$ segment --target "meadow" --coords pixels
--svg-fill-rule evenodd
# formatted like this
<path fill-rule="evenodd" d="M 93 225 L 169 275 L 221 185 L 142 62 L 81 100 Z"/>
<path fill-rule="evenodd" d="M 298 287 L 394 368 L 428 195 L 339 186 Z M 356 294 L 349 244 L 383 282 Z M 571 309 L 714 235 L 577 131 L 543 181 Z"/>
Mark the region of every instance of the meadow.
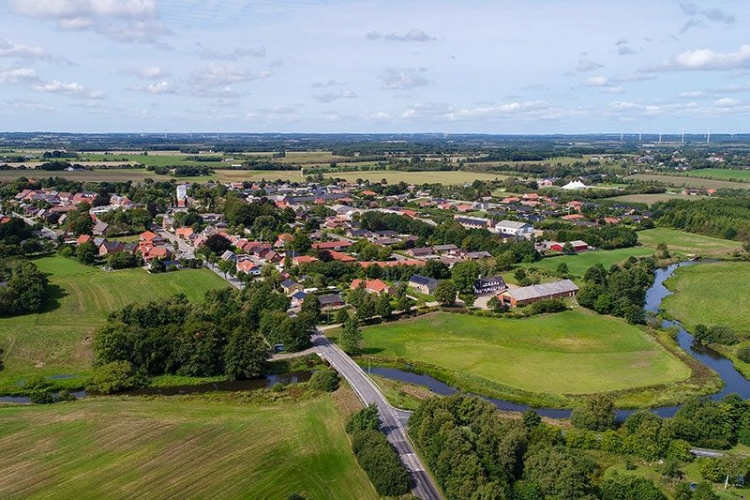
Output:
<path fill-rule="evenodd" d="M 686 172 L 683 175 L 690 177 L 713 179 L 724 180 L 738 182 L 750 182 L 750 170 L 725 169 L 719 168 L 712 168 L 710 169 L 706 169 L 694 170 Z"/>
<path fill-rule="evenodd" d="M 637 194 L 626 195 L 608 198 L 608 200 L 625 203 L 643 203 L 649 205 L 659 202 L 667 201 L 675 199 L 686 200 L 698 200 L 706 198 L 706 196 L 684 195 L 681 193 L 668 193 L 659 193 Z"/>
<path fill-rule="evenodd" d="M 638 232 L 638 239 L 644 246 L 656 250 L 658 243 L 666 243 L 670 253 L 680 256 L 689 256 L 698 255 L 715 258 L 727 256 L 742 249 L 742 244 L 736 241 L 728 240 L 667 228 L 655 228 Z"/>
<path fill-rule="evenodd" d="M 103 498 L 204 498 L 227 499 L 240 498 L 287 499 L 293 492 L 317 499 L 378 499 L 376 492 L 354 458 L 334 396 L 327 394 L 310 399 L 245 404 L 218 397 L 124 398 L 95 398 L 49 406 L 20 406 L 0 408 L 0 471 L 0 498 L 98 499 Z"/>
<path fill-rule="evenodd" d="M 352 182 L 358 179 L 363 179 L 373 181 L 379 181 L 385 178 L 389 184 L 398 183 L 402 181 L 408 184 L 414 184 L 419 185 L 425 183 L 460 184 L 467 183 L 471 183 L 475 180 L 480 180 L 485 181 L 497 179 L 506 179 L 508 175 L 461 171 L 434 171 L 412 172 L 384 170 L 373 170 L 369 171 L 339 172 L 324 174 L 328 177 L 342 178 Z"/>
<path fill-rule="evenodd" d="M 144 302 L 183 293 L 192 301 L 200 301 L 207 290 L 229 286 L 217 274 L 205 269 L 185 269 L 176 272 L 152 275 L 139 268 L 105 272 L 93 267 L 85 266 L 69 258 L 54 256 L 35 259 L 35 265 L 49 276 L 48 300 L 43 311 L 39 313 L 0 319 L 0 346 L 4 351 L 2 356 L 4 368 L 0 373 L 0 391 L 18 390 L 23 381 L 31 376 L 77 375 L 88 371 L 91 361 L 91 341 L 94 331 L 103 325 L 109 312 L 116 310 L 131 302 Z M 75 384 L 77 379 L 69 379 L 70 383 Z"/>
<path fill-rule="evenodd" d="M 706 179 L 697 177 L 693 177 L 661 174 L 638 174 L 628 177 L 630 178 L 643 181 L 655 181 L 674 186 L 708 189 L 719 189 L 723 188 L 732 189 L 748 189 L 750 186 L 744 183 L 727 181 L 727 180 Z"/>
<path fill-rule="evenodd" d="M 525 267 L 532 268 L 538 268 L 555 271 L 561 263 L 565 263 L 568 267 L 569 275 L 576 277 L 582 277 L 589 268 L 598 264 L 602 264 L 605 268 L 609 268 L 611 265 L 620 263 L 632 256 L 638 257 L 643 256 L 653 255 L 653 249 L 644 247 L 631 247 L 612 250 L 594 250 L 586 251 L 573 255 L 562 255 L 544 258 L 537 262 L 521 264 Z"/>
<path fill-rule="evenodd" d="M 676 270 L 673 276 L 664 283 L 674 293 L 664 300 L 663 307 L 669 315 L 681 321 L 689 331 L 699 324 L 728 326 L 739 332 L 745 333 L 750 331 L 750 294 L 746 293 L 750 275 L 750 262 L 721 262 L 702 264 L 684 267 Z"/>
<path fill-rule="evenodd" d="M 478 393 L 534 401 L 534 395 L 550 395 L 559 404 L 566 404 L 567 396 L 626 390 L 685 381 L 691 376 L 691 370 L 640 329 L 616 318 L 599 315 L 581 308 L 557 314 L 538 316 L 521 320 L 446 313 L 437 313 L 398 322 L 363 328 L 365 358 L 377 363 L 379 358 L 385 361 L 411 362 L 460 389 Z"/>

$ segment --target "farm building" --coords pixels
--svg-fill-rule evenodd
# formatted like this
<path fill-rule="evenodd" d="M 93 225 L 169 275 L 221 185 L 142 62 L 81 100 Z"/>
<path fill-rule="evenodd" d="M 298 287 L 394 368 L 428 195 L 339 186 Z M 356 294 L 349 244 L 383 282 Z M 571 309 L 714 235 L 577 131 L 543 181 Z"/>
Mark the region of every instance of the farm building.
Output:
<path fill-rule="evenodd" d="M 588 244 L 581 240 L 575 240 L 569 242 L 572 248 L 575 252 L 579 252 L 588 250 L 589 248 Z M 548 247 L 549 251 L 559 252 L 563 252 L 565 244 L 557 242 L 551 242 Z"/>
<path fill-rule="evenodd" d="M 505 290 L 507 286 L 504 280 L 500 275 L 495 277 L 487 278 L 481 278 L 476 280 L 473 287 L 476 294 L 482 294 L 490 292 L 495 292 Z"/>
<path fill-rule="evenodd" d="M 541 300 L 568 297 L 573 297 L 579 289 L 571 280 L 566 279 L 554 282 L 507 290 L 498 295 L 498 299 L 504 303 L 513 307 L 521 305 L 527 305 Z"/>
<path fill-rule="evenodd" d="M 533 233 L 533 226 L 527 223 L 518 221 L 503 220 L 494 225 L 497 232 L 504 236 L 524 237 L 525 238 Z"/>
<path fill-rule="evenodd" d="M 423 294 L 430 295 L 434 292 L 438 285 L 438 281 L 432 278 L 425 277 L 420 275 L 415 275 L 410 278 L 408 285 Z"/>

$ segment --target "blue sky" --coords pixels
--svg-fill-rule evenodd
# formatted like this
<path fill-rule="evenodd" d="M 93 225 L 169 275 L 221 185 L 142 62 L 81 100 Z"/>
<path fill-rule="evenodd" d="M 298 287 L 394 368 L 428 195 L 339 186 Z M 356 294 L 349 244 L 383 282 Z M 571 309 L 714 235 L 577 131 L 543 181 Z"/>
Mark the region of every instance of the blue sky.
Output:
<path fill-rule="evenodd" d="M 681 132 L 750 132 L 750 4 L 744 0 L 686 1 L 528 0 L 398 1 L 310 0 L 258 1 L 228 0 L 3 0 L 0 4 L 0 131 L 138 132 L 189 131 L 250 132 L 447 132 L 520 134 L 621 132 L 674 134 Z"/>

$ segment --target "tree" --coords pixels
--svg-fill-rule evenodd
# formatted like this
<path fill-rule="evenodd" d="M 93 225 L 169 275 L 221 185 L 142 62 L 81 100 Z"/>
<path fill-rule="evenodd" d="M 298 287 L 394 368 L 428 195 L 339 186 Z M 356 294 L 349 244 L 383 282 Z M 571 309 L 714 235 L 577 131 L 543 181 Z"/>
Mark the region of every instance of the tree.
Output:
<path fill-rule="evenodd" d="M 451 280 L 442 280 L 438 285 L 435 290 L 434 295 L 439 304 L 445 307 L 451 306 L 455 303 L 457 290 L 456 287 Z"/>
<path fill-rule="evenodd" d="M 87 242 L 79 245 L 76 249 L 76 258 L 82 263 L 88 265 L 94 264 L 98 255 L 98 251 L 96 247 L 93 242 Z"/>
<path fill-rule="evenodd" d="M 558 265 L 556 269 L 556 273 L 559 277 L 564 278 L 565 276 L 566 278 L 569 273 L 569 269 L 567 263 L 563 262 Z"/>
<path fill-rule="evenodd" d="M 471 308 L 476 300 L 476 296 L 472 293 L 459 293 L 458 298 L 464 303 L 466 308 Z"/>
<path fill-rule="evenodd" d="M 603 431 L 614 428 L 615 422 L 615 410 L 614 401 L 611 396 L 603 394 L 597 394 L 587 398 L 578 406 L 573 411 L 571 418 L 571 422 L 576 428 L 596 431 Z"/>
<path fill-rule="evenodd" d="M 339 323 L 343 324 L 344 323 L 349 319 L 349 315 L 347 309 L 345 308 L 340 308 L 336 313 L 334 320 L 335 323 Z"/>
<path fill-rule="evenodd" d="M 487 307 L 492 311 L 496 313 L 503 313 L 508 311 L 508 306 L 501 301 L 497 296 L 493 296 L 488 300 Z"/>
<path fill-rule="evenodd" d="M 264 373 L 266 364 L 264 343 L 262 337 L 255 332 L 247 331 L 241 328 L 237 328 L 231 335 L 224 350 L 224 354 L 225 374 L 234 380 L 258 378 Z"/>
<path fill-rule="evenodd" d="M 667 498 L 651 480 L 629 475 L 620 475 L 615 473 L 613 477 L 603 482 L 600 487 L 601 495 L 602 500 L 665 500 Z"/>
<path fill-rule="evenodd" d="M 137 375 L 133 365 L 127 361 L 114 361 L 98 367 L 94 371 L 89 385 L 86 390 L 102 394 L 109 394 L 139 387 L 143 385 L 143 379 Z"/>
<path fill-rule="evenodd" d="M 384 319 L 390 318 L 392 311 L 392 307 L 390 303 L 390 296 L 384 293 L 378 297 L 375 310 L 376 315 L 377 315 Z"/>
<path fill-rule="evenodd" d="M 230 240 L 223 236 L 219 234 L 213 234 L 206 239 L 205 246 L 207 248 L 215 255 L 220 255 L 231 248 L 231 244 Z"/>
<path fill-rule="evenodd" d="M 463 261 L 455 264 L 451 272 L 451 277 L 457 291 L 465 294 L 472 293 L 475 282 L 479 276 L 479 268 L 476 262 L 472 261 Z"/>
<path fill-rule="evenodd" d="M 236 264 L 231 260 L 228 259 L 224 260 L 219 260 L 218 265 L 219 269 L 223 272 L 225 280 L 227 277 L 227 273 L 231 272 L 231 270 L 236 268 Z"/>
<path fill-rule="evenodd" d="M 339 380 L 338 373 L 333 370 L 328 369 L 324 370 L 319 370 L 313 373 L 309 383 L 310 387 L 316 390 L 327 392 L 333 392 L 339 387 Z"/>
<path fill-rule="evenodd" d="M 661 259 L 669 259 L 671 256 L 666 243 L 662 242 L 661 242 L 657 244 L 657 257 Z"/>
<path fill-rule="evenodd" d="M 125 252 L 116 252 L 107 256 L 107 263 L 110 268 L 115 269 L 122 269 L 136 267 L 137 264 L 137 260 L 135 255 Z"/>
<path fill-rule="evenodd" d="M 444 263 L 438 260 L 428 260 L 424 267 L 423 275 L 429 277 L 439 280 L 443 279 L 447 279 L 451 277 L 451 272 L 449 267 Z"/>
<path fill-rule="evenodd" d="M 361 347 L 361 343 L 363 338 L 361 329 L 359 324 L 359 320 L 355 317 L 351 317 L 344 324 L 340 336 L 340 344 L 342 349 L 347 353 L 352 355 L 359 354 Z"/>
<path fill-rule="evenodd" d="M 319 321 L 321 311 L 321 304 L 317 295 L 310 294 L 305 297 L 301 306 L 301 313 L 308 314 L 315 324 Z"/>
<path fill-rule="evenodd" d="M 78 209 L 68 212 L 66 219 L 66 229 L 77 236 L 84 234 L 92 234 L 92 230 L 94 223 L 89 212 L 91 207 L 88 203 L 84 202 L 79 204 Z"/>

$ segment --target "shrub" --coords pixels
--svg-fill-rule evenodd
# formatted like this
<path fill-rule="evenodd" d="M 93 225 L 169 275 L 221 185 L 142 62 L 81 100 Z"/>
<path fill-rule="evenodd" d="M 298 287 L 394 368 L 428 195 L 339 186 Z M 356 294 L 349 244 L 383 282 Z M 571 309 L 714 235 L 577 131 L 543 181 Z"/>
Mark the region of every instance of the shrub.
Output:
<path fill-rule="evenodd" d="M 739 349 L 738 348 L 737 355 L 736 353 L 737 358 L 746 363 L 750 363 L 750 346 L 746 346 Z"/>
<path fill-rule="evenodd" d="M 352 434 L 352 447 L 358 462 L 370 479 L 379 495 L 386 496 L 404 495 L 410 491 L 411 482 L 409 474 L 401 462 L 396 452 L 381 432 L 373 430 L 358 430 Z"/>
<path fill-rule="evenodd" d="M 606 500 L 666 500 L 666 497 L 651 480 L 634 476 L 626 475 L 615 475 L 614 477 L 603 482 L 600 487 L 601 495 L 601 499 Z"/>
<path fill-rule="evenodd" d="M 54 398 L 50 392 L 45 390 L 41 390 L 30 393 L 29 398 L 30 396 L 30 402 L 34 404 L 50 404 L 54 402 Z"/>
<path fill-rule="evenodd" d="M 588 398 L 572 411 L 571 422 L 576 428 L 595 431 L 604 431 L 614 428 L 615 422 L 615 411 L 614 402 L 611 396 L 600 394 Z"/>
<path fill-rule="evenodd" d="M 567 306 L 562 300 L 558 299 L 546 299 L 535 302 L 531 305 L 531 310 L 532 314 L 536 314 L 551 313 L 561 312 L 567 310 Z"/>
<path fill-rule="evenodd" d="M 716 483 L 723 481 L 727 474 L 727 472 L 723 462 L 717 459 L 705 458 L 701 458 L 699 461 L 699 470 L 701 475 L 705 480 Z"/>
<path fill-rule="evenodd" d="M 131 363 L 127 361 L 114 361 L 98 367 L 94 371 L 90 384 L 87 389 L 88 391 L 104 394 L 110 394 L 143 386 L 144 380 L 135 371 Z"/>
<path fill-rule="evenodd" d="M 75 395 L 69 391 L 67 390 L 61 390 L 58 394 L 56 401 L 59 402 L 72 401 L 76 401 L 77 399 Z"/>
<path fill-rule="evenodd" d="M 313 373 L 309 383 L 311 388 L 321 391 L 328 392 L 333 392 L 339 387 L 339 377 L 337 372 L 333 370 L 328 369 L 326 370 L 320 370 Z"/>

